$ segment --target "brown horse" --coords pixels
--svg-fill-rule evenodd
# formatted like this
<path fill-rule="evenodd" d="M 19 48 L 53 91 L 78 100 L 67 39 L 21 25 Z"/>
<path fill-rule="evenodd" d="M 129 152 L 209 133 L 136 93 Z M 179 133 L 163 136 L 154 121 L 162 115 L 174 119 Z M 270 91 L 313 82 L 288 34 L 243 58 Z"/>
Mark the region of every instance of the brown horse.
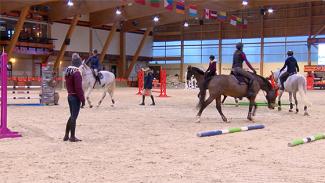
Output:
<path fill-rule="evenodd" d="M 197 115 L 198 119 L 198 123 L 200 121 L 200 117 L 204 109 L 214 100 L 216 101 L 216 107 L 224 122 L 227 122 L 227 118 L 224 115 L 221 109 L 221 95 L 239 98 L 246 97 L 250 100 L 249 109 L 248 115 L 246 119 L 253 120 L 252 116 L 254 116 L 256 111 L 257 107 L 255 100 L 258 93 L 260 89 L 264 90 L 266 93 L 266 97 L 269 109 L 274 109 L 276 97 L 276 93 L 269 81 L 261 76 L 255 75 L 255 80 L 253 83 L 253 87 L 254 95 L 251 97 L 247 97 L 247 93 L 248 89 L 247 84 L 242 84 L 237 80 L 235 76 L 231 75 L 217 75 L 212 78 L 208 84 L 209 96 L 207 100 L 205 100 L 206 96 L 206 89 L 200 86 L 200 101 L 198 105 L 200 109 Z M 192 74 L 196 77 L 204 77 L 204 72 L 198 68 L 189 66 L 188 69 L 188 73 Z"/>
<path fill-rule="evenodd" d="M 200 74 L 194 74 L 190 72 L 187 72 L 187 76 L 186 74 L 187 81 L 191 80 L 191 77 L 194 76 L 195 80 L 196 78 L 197 84 L 199 87 L 204 84 L 205 80 L 204 76 L 204 72 L 201 70 L 199 70 Z M 239 107 L 239 102 L 237 98 L 235 98 L 235 106 L 238 107 Z M 224 96 L 223 101 L 222 99 L 222 104 L 224 103 L 227 97 L 228 96 Z M 199 95 L 198 96 L 199 98 Z"/>

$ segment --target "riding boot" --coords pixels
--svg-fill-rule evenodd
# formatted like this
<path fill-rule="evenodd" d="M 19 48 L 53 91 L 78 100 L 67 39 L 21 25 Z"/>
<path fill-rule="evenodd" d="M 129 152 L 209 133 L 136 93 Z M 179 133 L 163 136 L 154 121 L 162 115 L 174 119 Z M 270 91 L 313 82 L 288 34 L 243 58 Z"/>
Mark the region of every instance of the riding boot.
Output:
<path fill-rule="evenodd" d="M 101 83 L 100 79 L 99 74 L 96 76 L 97 82 L 98 80 L 99 85 L 101 85 Z"/>
<path fill-rule="evenodd" d="M 77 142 L 81 141 L 81 140 L 75 137 L 76 122 L 72 122 L 71 120 L 71 137 L 69 139 L 70 142 Z"/>
<path fill-rule="evenodd" d="M 64 135 L 63 141 L 65 141 L 69 140 L 69 134 L 71 127 L 71 122 L 70 117 L 69 119 L 66 126 L 65 137 Z"/>
<path fill-rule="evenodd" d="M 142 95 L 142 103 L 138 105 L 145 105 L 144 100 L 145 102 L 145 95 Z"/>
<path fill-rule="evenodd" d="M 152 104 L 150 105 L 154 106 L 155 104 L 154 98 L 152 94 L 151 96 Z"/>

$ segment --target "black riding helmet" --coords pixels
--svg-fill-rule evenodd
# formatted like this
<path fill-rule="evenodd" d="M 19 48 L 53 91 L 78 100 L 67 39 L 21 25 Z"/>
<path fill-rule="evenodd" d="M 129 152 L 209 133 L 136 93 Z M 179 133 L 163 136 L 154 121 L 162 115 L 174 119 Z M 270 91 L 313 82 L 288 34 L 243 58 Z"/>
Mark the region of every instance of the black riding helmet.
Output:
<path fill-rule="evenodd" d="M 242 50 L 244 45 L 242 44 L 244 43 L 238 42 L 236 45 L 236 49 L 241 50 Z"/>
<path fill-rule="evenodd" d="M 289 50 L 287 53 L 288 56 L 293 56 L 293 54 L 294 54 L 292 50 Z"/>
<path fill-rule="evenodd" d="M 215 58 L 215 56 L 214 55 L 210 55 L 209 59 L 212 60 L 216 59 Z"/>

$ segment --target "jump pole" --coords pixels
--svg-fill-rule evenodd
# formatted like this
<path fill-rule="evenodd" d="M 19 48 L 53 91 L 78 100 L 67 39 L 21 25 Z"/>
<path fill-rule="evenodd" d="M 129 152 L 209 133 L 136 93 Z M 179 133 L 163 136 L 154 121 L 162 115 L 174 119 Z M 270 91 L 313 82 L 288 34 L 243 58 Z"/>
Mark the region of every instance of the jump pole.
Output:
<path fill-rule="evenodd" d="M 225 134 L 238 132 L 245 131 L 261 129 L 265 128 L 265 126 L 263 125 L 249 125 L 249 126 L 234 128 L 230 128 L 221 130 L 217 130 L 211 131 L 201 132 L 197 133 L 197 136 L 200 137 L 207 137 L 212 136 Z"/>
<path fill-rule="evenodd" d="M 303 144 L 308 143 L 319 140 L 324 139 L 325 139 L 325 133 L 321 133 L 311 136 L 306 137 L 301 139 L 297 139 L 288 144 L 289 147 L 292 147 Z"/>
<path fill-rule="evenodd" d="M 0 134 L 0 139 L 5 138 L 12 138 L 21 137 L 21 136 L 18 132 L 14 132 L 7 128 L 7 64 L 8 60 L 7 55 L 3 50 L 1 57 L 1 115 Z"/>

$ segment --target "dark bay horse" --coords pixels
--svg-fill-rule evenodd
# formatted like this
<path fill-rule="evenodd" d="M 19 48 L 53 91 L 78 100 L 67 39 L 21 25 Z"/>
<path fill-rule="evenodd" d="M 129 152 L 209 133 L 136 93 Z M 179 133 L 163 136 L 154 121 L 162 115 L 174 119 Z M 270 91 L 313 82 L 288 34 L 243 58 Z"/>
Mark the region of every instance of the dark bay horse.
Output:
<path fill-rule="evenodd" d="M 208 84 L 209 96 L 207 100 L 205 100 L 206 96 L 206 90 L 200 86 L 200 101 L 198 106 L 200 109 L 197 115 L 198 119 L 198 123 L 200 121 L 200 117 L 204 109 L 214 100 L 216 101 L 216 107 L 224 122 L 227 122 L 227 118 L 224 115 L 221 109 L 221 95 L 228 96 L 237 98 L 241 98 L 246 97 L 248 98 L 250 102 L 248 115 L 247 118 L 249 120 L 253 120 L 252 116 L 254 116 L 256 111 L 257 107 L 255 100 L 258 93 L 260 89 L 266 92 L 266 97 L 269 109 L 274 109 L 276 97 L 276 93 L 269 81 L 263 77 L 255 75 L 255 81 L 253 85 L 254 93 L 253 97 L 247 97 L 248 85 L 244 84 L 240 84 L 236 77 L 232 75 L 217 75 L 212 78 Z M 196 77 L 204 77 L 203 71 L 195 67 L 188 66 L 188 73 L 192 74 Z"/>
<path fill-rule="evenodd" d="M 204 75 L 204 71 L 203 71 L 199 69 L 198 72 L 200 74 L 195 74 L 191 72 L 187 72 L 187 76 L 186 77 L 188 82 L 190 80 L 193 75 L 195 79 L 196 79 L 198 87 L 199 86 L 200 86 L 204 84 L 205 80 Z M 235 98 L 235 104 L 236 102 L 235 106 L 238 107 L 239 107 L 239 103 L 237 98 Z M 224 96 L 223 101 L 222 99 L 222 104 L 224 103 L 227 97 L 228 96 Z"/>

